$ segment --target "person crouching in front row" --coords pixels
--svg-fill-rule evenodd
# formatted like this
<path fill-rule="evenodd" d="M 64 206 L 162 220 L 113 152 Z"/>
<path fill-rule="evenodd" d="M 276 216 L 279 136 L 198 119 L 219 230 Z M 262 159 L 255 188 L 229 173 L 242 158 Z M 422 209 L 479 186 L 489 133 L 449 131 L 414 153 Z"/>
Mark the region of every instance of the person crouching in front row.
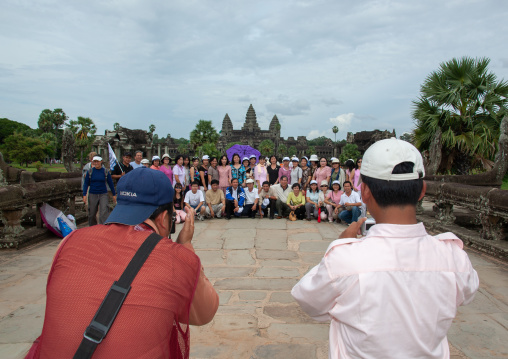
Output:
<path fill-rule="evenodd" d="M 184 203 L 185 201 L 185 206 L 194 209 L 196 213 L 199 220 L 203 221 L 205 213 L 204 198 L 203 194 L 201 190 L 199 190 L 199 182 L 195 180 L 191 184 L 191 190 L 186 193 Z"/>
<path fill-rule="evenodd" d="M 239 185 L 238 178 L 233 178 L 231 181 L 231 186 L 226 188 L 226 219 L 231 219 L 232 214 L 233 216 L 240 217 L 242 213 L 245 200 L 245 194 L 244 190 Z"/>

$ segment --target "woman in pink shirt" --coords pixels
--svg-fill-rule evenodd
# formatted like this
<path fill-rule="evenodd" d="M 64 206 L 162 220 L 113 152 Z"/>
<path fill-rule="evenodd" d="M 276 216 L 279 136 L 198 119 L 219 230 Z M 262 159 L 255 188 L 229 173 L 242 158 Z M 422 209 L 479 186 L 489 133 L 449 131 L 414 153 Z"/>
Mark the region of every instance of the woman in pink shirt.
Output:
<path fill-rule="evenodd" d="M 219 163 L 217 167 L 219 174 L 219 188 L 225 193 L 227 187 L 231 186 L 232 173 L 231 172 L 231 167 L 229 164 L 228 156 L 224 155 L 220 158 Z"/>
<path fill-rule="evenodd" d="M 160 157 L 156 155 L 152 157 L 152 166 L 150 168 L 155 170 L 159 170 L 160 161 Z"/>
<path fill-rule="evenodd" d="M 328 183 L 329 183 L 331 175 L 331 168 L 327 165 L 327 161 L 325 157 L 321 157 L 319 162 L 320 166 L 320 167 L 315 170 L 313 177 L 313 179 L 320 183 L 324 180 Z"/>
<path fill-rule="evenodd" d="M 341 190 L 340 182 L 338 180 L 333 182 L 332 187 L 332 191 L 329 191 L 325 198 L 325 202 L 328 214 L 329 222 L 333 222 L 334 219 L 337 220 L 339 212 L 340 204 L 340 199 L 343 193 Z"/>
<path fill-rule="evenodd" d="M 351 174 L 350 175 L 351 181 L 353 185 L 353 190 L 357 192 L 361 197 L 361 184 L 360 175 L 362 160 L 362 158 L 358 158 L 356 162 L 356 168 L 352 170 Z"/>
<path fill-rule="evenodd" d="M 162 164 L 159 169 L 162 172 L 166 175 L 172 184 L 173 184 L 173 173 L 172 169 L 170 165 L 172 161 L 172 160 L 168 154 L 164 154 L 162 157 Z"/>
<path fill-rule="evenodd" d="M 286 176 L 290 181 L 291 171 L 289 164 L 290 160 L 289 157 L 284 157 L 282 162 L 283 162 L 282 166 L 279 169 L 279 175 L 278 177 L 279 183 L 282 176 Z"/>
<path fill-rule="evenodd" d="M 259 162 L 254 169 L 254 177 L 256 181 L 258 190 L 259 193 L 262 189 L 262 186 L 263 182 L 267 181 L 268 179 L 267 169 L 265 165 L 266 160 L 265 157 L 260 155 L 259 158 Z"/>

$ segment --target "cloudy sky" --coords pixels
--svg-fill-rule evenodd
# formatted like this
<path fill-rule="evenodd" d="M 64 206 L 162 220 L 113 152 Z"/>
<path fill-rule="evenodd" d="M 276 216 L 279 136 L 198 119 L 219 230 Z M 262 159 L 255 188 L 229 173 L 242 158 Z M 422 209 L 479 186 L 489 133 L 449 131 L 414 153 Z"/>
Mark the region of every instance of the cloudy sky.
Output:
<path fill-rule="evenodd" d="M 336 139 L 345 138 L 348 131 L 395 129 L 398 135 L 412 128 L 411 101 L 415 99 L 426 76 L 443 62 L 455 57 L 490 57 L 490 69 L 500 78 L 508 79 L 508 2 L 484 0 L 399 0 L 360 1 L 328 0 L 277 1 L 127 0 L 1 0 L 0 12 L 0 116 L 36 127 L 39 114 L 43 109 L 63 108 L 72 120 L 79 116 L 92 117 L 101 133 L 118 122 L 124 127 L 147 129 L 152 122 L 160 136 L 187 137 L 199 119 L 211 120 L 218 131 L 227 112 L 236 128 L 242 127 L 249 104 L 253 103 L 261 129 L 266 129 L 274 113 L 281 120 L 283 137 L 305 135 L 309 138 L 325 135 L 333 138 L 331 127 L 338 124 L 340 131 Z"/>

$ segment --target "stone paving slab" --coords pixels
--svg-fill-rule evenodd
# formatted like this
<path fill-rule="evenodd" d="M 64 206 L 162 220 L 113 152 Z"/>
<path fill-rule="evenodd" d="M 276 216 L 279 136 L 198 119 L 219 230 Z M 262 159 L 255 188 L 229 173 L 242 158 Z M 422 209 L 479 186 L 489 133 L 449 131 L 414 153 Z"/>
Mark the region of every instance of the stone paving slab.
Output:
<path fill-rule="evenodd" d="M 327 247 L 345 229 L 346 225 L 303 221 L 291 222 L 286 220 L 246 219 L 218 219 L 196 222 L 195 236 L 193 242 L 207 275 L 219 294 L 220 304 L 217 314 L 211 323 L 201 327 L 191 327 L 191 359 L 223 359 L 227 358 L 268 359 L 328 359 L 328 337 L 329 323 L 316 323 L 302 311 L 290 294 L 291 288 L 303 274 L 320 262 Z M 19 251 L 0 251 L 0 358 L 23 358 L 31 343 L 40 334 L 44 314 L 46 277 L 59 240 L 49 240 Z M 481 288 L 470 307 L 461 307 L 449 333 L 451 359 L 507 357 L 506 344 L 508 340 L 508 271 L 507 266 L 471 252 L 470 257 L 480 276 Z M 176 238 L 181 227 L 177 226 Z"/>

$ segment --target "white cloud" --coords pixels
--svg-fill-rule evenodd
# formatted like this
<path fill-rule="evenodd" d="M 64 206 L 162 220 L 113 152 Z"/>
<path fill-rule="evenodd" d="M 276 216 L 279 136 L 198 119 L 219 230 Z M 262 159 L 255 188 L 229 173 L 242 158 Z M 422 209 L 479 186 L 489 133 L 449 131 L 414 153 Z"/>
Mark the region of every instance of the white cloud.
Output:
<path fill-rule="evenodd" d="M 310 105 L 308 101 L 304 100 L 297 100 L 290 102 L 278 102 L 268 103 L 266 106 L 267 110 L 274 113 L 278 115 L 282 115 L 291 116 L 300 115 L 304 114 L 310 110 Z"/>
<path fill-rule="evenodd" d="M 332 123 L 332 124 L 338 126 L 339 130 L 343 133 L 344 133 L 350 128 L 351 124 L 352 121 L 356 114 L 352 113 L 348 113 L 346 114 L 342 114 L 328 120 Z"/>

